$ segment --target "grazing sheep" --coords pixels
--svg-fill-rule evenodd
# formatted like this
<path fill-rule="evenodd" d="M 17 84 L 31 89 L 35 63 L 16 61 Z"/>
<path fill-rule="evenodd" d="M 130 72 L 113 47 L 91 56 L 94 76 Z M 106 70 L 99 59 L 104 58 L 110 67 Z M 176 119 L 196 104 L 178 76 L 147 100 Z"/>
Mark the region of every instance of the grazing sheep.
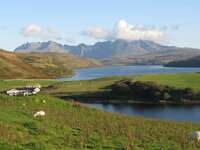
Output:
<path fill-rule="evenodd" d="M 189 139 L 194 140 L 200 141 L 200 132 L 198 131 L 193 132 L 189 133 Z"/>
<path fill-rule="evenodd" d="M 46 103 L 46 101 L 44 100 L 41 102 Z"/>
<path fill-rule="evenodd" d="M 39 116 L 45 116 L 45 112 L 43 111 L 39 111 L 35 113 L 34 116 L 34 117 Z"/>

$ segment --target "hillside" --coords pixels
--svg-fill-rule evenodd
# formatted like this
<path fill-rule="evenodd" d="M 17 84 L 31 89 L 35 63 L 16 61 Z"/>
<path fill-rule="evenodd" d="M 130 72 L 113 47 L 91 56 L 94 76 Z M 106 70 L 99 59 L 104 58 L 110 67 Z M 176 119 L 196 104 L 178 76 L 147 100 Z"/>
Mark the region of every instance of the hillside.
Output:
<path fill-rule="evenodd" d="M 87 68 L 98 67 L 102 67 L 102 65 L 100 63 L 93 59 L 77 57 L 70 54 L 57 53 L 53 52 L 46 52 L 44 53 L 35 53 L 27 54 L 23 53 L 17 54 L 23 61 L 24 63 L 29 65 L 38 70 L 54 78 L 71 76 L 75 74 L 73 72 L 72 70 L 80 68 Z"/>
<path fill-rule="evenodd" d="M 183 53 L 164 54 L 153 54 L 138 56 L 121 57 L 113 58 L 109 58 L 100 60 L 101 63 L 108 66 L 117 66 L 130 65 L 128 66 L 137 65 L 161 65 L 166 64 L 170 62 L 180 60 L 189 59 L 197 55 L 200 55 L 200 51 L 199 53 L 185 52 L 181 52 Z"/>
<path fill-rule="evenodd" d="M 188 140 L 188 134 L 193 131 L 199 130 L 200 126 L 200 123 L 170 121 L 147 119 L 140 117 L 132 117 L 124 115 L 110 113 L 102 111 L 74 102 L 68 102 L 58 99 L 50 97 L 42 96 L 16 97 L 11 97 L 0 95 L 0 127 L 1 125 L 0 131 L 1 135 L 0 142 L 0 149 L 12 150 L 15 149 L 21 150 L 30 149 L 41 150 L 58 149 L 62 150 L 93 149 L 103 150 L 104 149 L 131 149 L 141 150 L 162 149 L 173 149 L 180 150 L 182 149 L 195 150 L 199 149 L 199 145 L 196 142 Z M 43 117 L 32 117 L 36 112 L 42 110 L 47 114 Z M 45 99 L 46 103 L 43 102 Z"/>
<path fill-rule="evenodd" d="M 57 62 L 70 69 L 76 69 L 85 68 L 102 67 L 103 65 L 99 62 L 94 59 L 83 57 L 78 57 L 71 54 L 63 53 L 49 52 L 46 52 L 42 53 L 33 53 L 33 54 L 47 58 L 56 60 Z"/>
<path fill-rule="evenodd" d="M 32 68 L 32 67 L 28 65 L 23 63 L 23 62 L 18 56 L 18 54 L 10 52 L 4 51 L 5 50 L 0 50 L 0 79 L 8 79 L 25 78 L 45 78 L 43 79 L 49 78 L 48 76 L 41 72 Z"/>
<path fill-rule="evenodd" d="M 184 60 L 174 61 L 170 62 L 163 66 L 168 67 L 200 67 L 200 56 L 197 56 L 189 59 Z"/>
<path fill-rule="evenodd" d="M 199 53 L 200 55 L 200 49 L 186 48 L 181 48 L 173 46 L 166 46 L 153 42 L 154 41 L 142 40 L 129 41 L 121 40 L 118 40 L 114 41 L 110 41 L 98 42 L 93 45 L 80 44 L 76 46 L 64 45 L 51 41 L 46 42 L 42 42 L 26 43 L 18 47 L 14 50 L 14 52 L 21 53 L 42 52 L 53 52 L 66 53 L 70 53 L 76 56 L 87 57 L 97 59 L 103 59 L 125 57 L 129 57 L 145 55 L 165 55 L 170 54 L 172 55 L 177 54 L 181 55 L 184 53 Z"/>
<path fill-rule="evenodd" d="M 82 68 L 97 67 L 101 67 L 102 65 L 98 62 L 92 59 L 84 58 L 79 58 L 75 56 L 69 54 L 55 53 L 42 53 L 38 54 L 18 53 L 9 52 L 2 50 L 1 49 L 0 58 L 0 78 L 3 79 L 15 79 L 19 78 L 23 79 L 30 78 L 28 79 L 42 78 L 44 79 L 48 78 L 53 78 L 66 77 L 74 75 L 73 69 Z"/>

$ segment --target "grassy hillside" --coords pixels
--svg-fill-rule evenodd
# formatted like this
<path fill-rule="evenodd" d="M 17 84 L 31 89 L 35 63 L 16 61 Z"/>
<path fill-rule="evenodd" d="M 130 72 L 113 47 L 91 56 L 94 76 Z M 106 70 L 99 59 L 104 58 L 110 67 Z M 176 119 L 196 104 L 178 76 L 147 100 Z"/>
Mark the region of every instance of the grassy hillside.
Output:
<path fill-rule="evenodd" d="M 20 58 L 15 53 L 9 52 L 2 50 L 0 50 L 0 79 L 7 79 L 24 78 L 49 78 L 48 76 L 39 71 L 34 69 L 28 65 L 24 64 Z"/>
<path fill-rule="evenodd" d="M 36 78 L 44 79 L 57 78 L 62 77 L 66 77 L 74 75 L 73 69 L 82 68 L 96 67 L 100 67 L 102 66 L 100 63 L 93 59 L 85 58 L 79 58 L 75 56 L 69 54 L 53 53 L 40 53 L 30 54 L 22 53 L 24 54 L 10 52 L 2 50 L 0 50 L 0 79 L 38 79 Z"/>
<path fill-rule="evenodd" d="M 43 53 L 34 53 L 34 54 L 47 58 L 56 60 L 58 63 L 63 65 L 63 66 L 73 70 L 73 69 L 86 68 L 98 67 L 102 67 L 103 65 L 94 59 L 82 57 L 78 57 L 71 54 L 62 53 L 58 53 L 52 52 L 53 53 L 45 52 Z"/>
<path fill-rule="evenodd" d="M 58 53 L 52 52 L 47 52 L 45 53 L 37 53 L 29 54 L 23 53 L 19 54 L 18 52 L 18 55 L 22 60 L 25 64 L 29 65 L 38 70 L 48 75 L 49 76 L 54 78 L 71 76 L 75 74 L 74 73 L 72 70 L 80 68 L 87 68 L 98 67 L 102 67 L 102 65 L 97 61 L 93 59 L 77 57 L 71 54 Z"/>
<path fill-rule="evenodd" d="M 167 64 L 167 63 L 179 60 L 184 60 L 189 59 L 197 55 L 200 55 L 200 53 L 184 52 L 180 52 L 182 53 L 164 54 L 153 54 L 138 56 L 123 57 L 113 58 L 103 59 L 102 58 L 101 63 L 108 66 L 115 66 L 132 65 L 154 65 Z"/>
<path fill-rule="evenodd" d="M 74 75 L 74 73 L 71 69 L 67 69 L 69 68 L 65 66 L 57 60 L 60 58 L 55 59 L 48 57 L 48 55 L 44 56 L 46 55 L 35 54 L 17 53 L 16 55 L 21 59 L 23 63 L 28 65 L 37 70 L 38 70 L 43 73 L 47 75 L 51 78 L 66 77 Z"/>
<path fill-rule="evenodd" d="M 16 149 L 18 150 L 33 149 L 37 150 L 62 149 L 70 150 L 85 149 L 94 149 L 101 150 L 105 149 L 112 150 L 157 150 L 164 149 L 168 150 L 172 149 L 181 150 L 179 149 L 195 150 L 200 148 L 196 142 L 188 140 L 188 134 L 192 131 L 200 130 L 200 124 L 198 123 L 187 122 L 165 121 L 149 119 L 145 119 L 141 117 L 132 117 L 124 115 L 109 113 L 85 106 L 81 104 L 73 102 L 68 102 L 58 99 L 42 96 L 18 97 L 11 97 L 0 95 L 0 136 L 1 134 L 0 143 L 0 149 L 12 150 Z M 33 117 L 34 113 L 40 110 L 46 111 L 46 116 L 42 117 Z M 46 99 L 46 103 L 42 102 Z"/>
<path fill-rule="evenodd" d="M 164 66 L 167 67 L 200 67 L 200 56 L 197 56 L 190 59 L 187 59 L 178 61 L 174 61 L 169 63 Z"/>

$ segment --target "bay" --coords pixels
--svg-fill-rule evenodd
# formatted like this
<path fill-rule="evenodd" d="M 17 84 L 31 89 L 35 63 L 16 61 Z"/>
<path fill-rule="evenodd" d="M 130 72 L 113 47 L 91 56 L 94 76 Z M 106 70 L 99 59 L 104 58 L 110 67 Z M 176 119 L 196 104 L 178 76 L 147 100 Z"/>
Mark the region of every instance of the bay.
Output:
<path fill-rule="evenodd" d="M 76 75 L 72 77 L 66 78 L 59 78 L 58 80 L 64 81 L 68 81 L 85 80 L 94 79 L 98 78 L 116 76 L 125 76 L 134 75 L 151 74 L 170 73 L 175 73 L 194 72 L 200 72 L 200 68 L 186 68 L 168 67 L 164 67 L 160 65 L 151 65 L 149 66 L 114 66 L 98 68 L 94 68 L 80 69 L 75 70 Z"/>
<path fill-rule="evenodd" d="M 193 122 L 200 122 L 200 105 L 161 105 L 143 104 L 85 104 L 108 112 L 117 113 L 133 116 L 141 116 L 147 118 L 159 119 L 164 120 L 186 121 Z"/>
<path fill-rule="evenodd" d="M 185 121 L 196 122 L 200 122 L 200 105 L 155 105 L 135 104 L 85 104 L 106 111 L 114 113 L 119 113 L 128 115 L 133 116 L 140 116 L 148 118 L 161 119 L 168 120 Z M 154 65 L 152 66 L 114 66 L 98 68 L 80 69 L 75 70 L 76 74 L 75 76 L 68 78 L 61 78 L 58 80 L 64 81 L 68 81 L 85 80 L 114 76 L 123 76 L 136 75 L 151 74 L 172 73 L 177 73 L 196 72 L 200 72 L 200 68 L 189 68 L 165 67 L 158 65 Z"/>

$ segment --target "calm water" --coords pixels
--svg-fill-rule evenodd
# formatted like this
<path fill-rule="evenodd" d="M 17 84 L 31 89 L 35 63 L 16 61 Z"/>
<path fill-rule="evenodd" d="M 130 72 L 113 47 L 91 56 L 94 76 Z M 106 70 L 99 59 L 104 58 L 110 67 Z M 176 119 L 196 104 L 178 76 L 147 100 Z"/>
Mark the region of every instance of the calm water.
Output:
<path fill-rule="evenodd" d="M 116 66 L 97 68 L 83 69 L 79 69 L 75 70 L 76 74 L 75 76 L 68 78 L 61 78 L 58 80 L 66 81 L 85 80 L 99 78 L 103 77 L 116 76 L 121 76 L 136 75 L 147 74 L 151 74 L 170 73 L 174 73 L 193 72 L 200 72 L 200 68 L 176 68 L 165 67 L 157 65 L 153 66 Z"/>
<path fill-rule="evenodd" d="M 86 104 L 109 112 L 118 113 L 120 113 L 128 115 L 141 116 L 148 118 L 163 119 L 168 120 L 189 121 L 196 122 L 200 122 L 200 105 L 154 105 L 122 104 Z M 66 81 L 83 80 L 99 78 L 103 77 L 116 76 L 123 76 L 134 75 L 149 74 L 170 73 L 196 72 L 200 72 L 200 68 L 173 68 L 158 66 L 115 66 L 111 67 L 96 68 L 88 69 L 80 69 L 76 70 L 76 74 L 74 77 L 68 78 L 61 78 L 58 80 Z"/>
<path fill-rule="evenodd" d="M 146 118 L 150 118 L 166 120 L 188 121 L 195 122 L 200 122 L 200 105 L 159 105 L 131 104 L 86 104 L 88 105 L 106 111 L 115 113 L 119 113 L 128 115 L 133 116 L 141 116 Z"/>

